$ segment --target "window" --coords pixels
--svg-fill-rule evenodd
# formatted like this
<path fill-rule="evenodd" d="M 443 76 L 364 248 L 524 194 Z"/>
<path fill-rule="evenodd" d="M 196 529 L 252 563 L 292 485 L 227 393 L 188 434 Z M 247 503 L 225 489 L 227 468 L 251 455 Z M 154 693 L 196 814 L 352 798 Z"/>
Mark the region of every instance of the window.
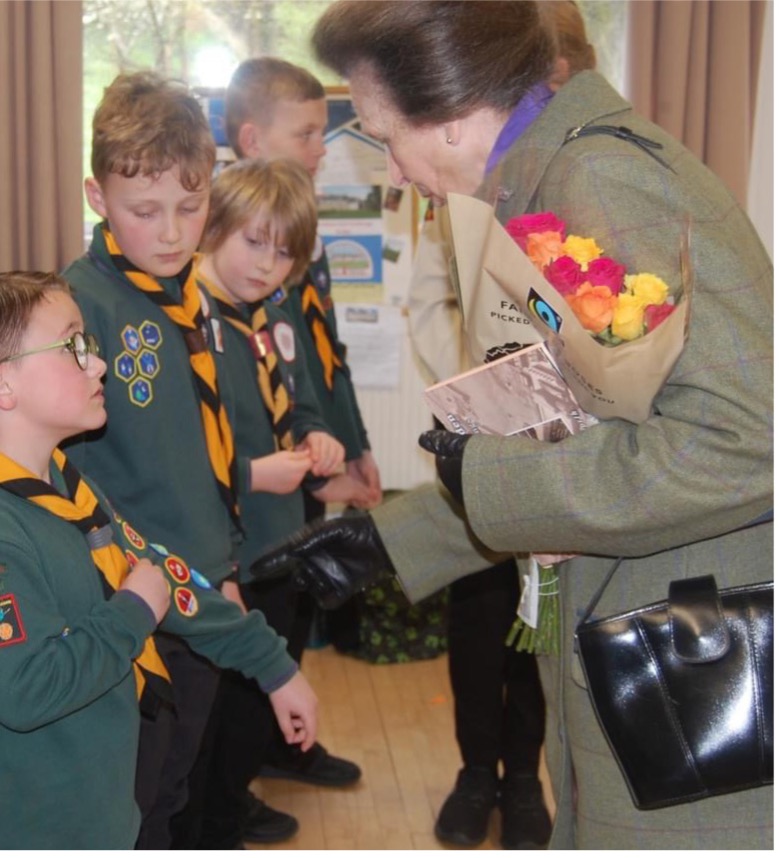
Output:
<path fill-rule="evenodd" d="M 342 83 L 330 70 L 318 65 L 311 54 L 309 36 L 315 23 L 332 0 L 122 0 L 83 0 L 84 90 L 84 173 L 88 175 L 92 115 L 105 87 L 122 71 L 153 68 L 166 75 L 184 80 L 194 87 L 224 87 L 237 63 L 251 56 L 276 55 L 307 68 L 327 86 Z M 626 0 L 579 0 L 590 40 L 595 47 L 600 69 L 618 89 L 622 89 Z M 97 218 L 86 206 L 87 234 Z"/>

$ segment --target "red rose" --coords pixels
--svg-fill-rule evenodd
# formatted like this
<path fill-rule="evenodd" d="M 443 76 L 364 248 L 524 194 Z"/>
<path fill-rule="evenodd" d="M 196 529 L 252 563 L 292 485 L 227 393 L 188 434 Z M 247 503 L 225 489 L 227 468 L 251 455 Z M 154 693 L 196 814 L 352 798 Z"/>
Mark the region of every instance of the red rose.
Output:
<path fill-rule="evenodd" d="M 573 295 L 583 282 L 590 279 L 587 273 L 583 272 L 579 264 L 572 257 L 563 255 L 559 257 L 544 268 L 545 277 L 561 295 Z"/>
<path fill-rule="evenodd" d="M 657 327 L 674 311 L 675 305 L 667 303 L 659 305 L 651 305 L 647 306 L 644 312 L 644 318 L 648 333 Z"/>
<path fill-rule="evenodd" d="M 505 228 L 508 233 L 521 248 L 525 252 L 527 245 L 527 237 L 532 234 L 554 232 L 559 233 L 561 242 L 565 240 L 565 222 L 560 219 L 552 212 L 540 212 L 542 213 L 529 214 L 513 217 L 506 223 Z"/>
<path fill-rule="evenodd" d="M 618 294 L 622 290 L 626 270 L 625 266 L 621 265 L 612 259 L 607 257 L 601 257 L 591 261 L 588 266 L 586 274 L 586 279 L 594 286 L 602 285 L 608 287 L 614 295 Z"/>

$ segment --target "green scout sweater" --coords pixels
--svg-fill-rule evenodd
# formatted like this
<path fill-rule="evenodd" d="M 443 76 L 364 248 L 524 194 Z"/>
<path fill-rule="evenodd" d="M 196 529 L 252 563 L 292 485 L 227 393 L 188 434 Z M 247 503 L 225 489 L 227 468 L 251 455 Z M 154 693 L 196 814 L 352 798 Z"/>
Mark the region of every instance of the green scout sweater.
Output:
<path fill-rule="evenodd" d="M 97 226 L 89 252 L 66 269 L 64 275 L 72 287 L 88 331 L 96 335 L 108 367 L 105 379 L 106 407 L 109 415 L 106 427 L 69 446 L 66 452 L 74 465 L 101 485 L 114 506 L 149 538 L 186 558 L 216 584 L 233 571 L 234 543 L 238 541 L 226 508 L 221 501 L 209 462 L 198 397 L 183 336 L 162 310 L 114 269 L 106 252 L 102 231 Z M 167 292 L 180 300 L 180 288 L 174 279 L 161 282 Z M 229 388 L 223 383 L 219 390 L 229 414 Z"/>
<path fill-rule="evenodd" d="M 5 849 L 133 849 L 141 819 L 133 798 L 140 717 L 131 662 L 156 624 L 148 606 L 129 592 L 117 592 L 106 601 L 101 580 L 84 537 L 74 525 L 27 501 L 0 490 L 0 720 L 0 825 Z M 297 669 L 285 651 L 285 642 L 269 629 L 259 611 L 244 615 L 194 572 L 186 581 L 180 568 L 167 576 L 173 588 L 186 588 L 191 597 L 182 611 L 175 600 L 159 628 L 183 636 L 194 650 L 222 666 L 236 668 L 270 692 L 285 682 Z M 162 560 L 140 541 L 135 554 Z M 121 520 L 113 519 L 116 542 L 123 545 Z M 52 468 L 55 487 L 62 488 L 61 476 Z M 110 509 L 101 493 L 90 483 L 105 509 Z"/>
<path fill-rule="evenodd" d="M 245 540 L 237 549 L 240 582 L 251 582 L 250 566 L 265 551 L 282 540 L 305 523 L 302 489 L 286 494 L 250 491 L 250 460 L 276 452 L 271 421 L 259 390 L 257 378 L 257 361 L 250 349 L 246 336 L 222 318 L 212 297 L 206 293 L 211 313 L 212 325 L 218 325 L 221 331 L 222 360 L 218 361 L 220 387 L 228 383 L 222 379 L 225 373 L 229 375 L 229 384 L 234 393 L 229 417 L 233 426 L 238 465 L 241 519 L 245 530 Z M 284 383 L 294 402 L 292 429 L 295 441 L 299 443 L 311 430 L 332 433 L 322 417 L 309 377 L 308 368 L 302 356 L 299 340 L 286 314 L 276 307 L 266 302 L 269 331 Z M 238 309 L 250 325 L 250 314 L 245 305 L 238 305 Z"/>
<path fill-rule="evenodd" d="M 326 253 L 323 249 L 321 256 L 311 264 L 300 284 L 288 289 L 285 297 L 280 305 L 291 319 L 302 346 L 310 378 L 324 418 L 336 437 L 345 447 L 347 460 L 359 458 L 366 449 L 370 449 L 367 433 L 364 426 L 346 359 L 346 348 L 338 339 L 337 325 L 331 294 L 331 281 Z M 332 392 L 325 384 L 323 367 L 302 308 L 303 289 L 310 283 L 314 283 L 326 315 L 326 321 L 336 347 L 336 352 L 343 365 L 334 371 L 334 380 Z"/>

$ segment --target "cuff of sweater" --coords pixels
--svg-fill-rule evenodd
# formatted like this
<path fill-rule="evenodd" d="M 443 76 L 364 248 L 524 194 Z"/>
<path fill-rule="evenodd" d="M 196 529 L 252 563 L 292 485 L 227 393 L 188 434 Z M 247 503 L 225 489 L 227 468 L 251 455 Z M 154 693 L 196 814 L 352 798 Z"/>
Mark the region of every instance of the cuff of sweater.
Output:
<path fill-rule="evenodd" d="M 153 611 L 146 601 L 137 594 L 129 590 L 119 590 L 111 598 L 111 603 L 121 614 L 127 622 L 132 631 L 142 640 L 154 632 L 158 624 Z"/>
<path fill-rule="evenodd" d="M 270 681 L 265 683 L 261 683 L 260 686 L 264 693 L 269 694 L 279 689 L 295 676 L 299 669 L 298 663 L 292 661 L 292 666 L 289 668 L 282 674 Z"/>

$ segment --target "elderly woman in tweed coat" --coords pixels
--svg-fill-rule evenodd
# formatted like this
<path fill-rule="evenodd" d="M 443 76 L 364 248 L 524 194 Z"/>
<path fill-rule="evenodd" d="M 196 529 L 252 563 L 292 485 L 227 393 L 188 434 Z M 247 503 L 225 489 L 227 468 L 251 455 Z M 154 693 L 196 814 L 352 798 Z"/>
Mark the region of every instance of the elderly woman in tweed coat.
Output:
<path fill-rule="evenodd" d="M 268 561 L 269 570 L 291 554 L 305 565 L 300 578 L 325 602 L 337 601 L 389 564 L 412 600 L 419 599 L 463 575 L 484 567 L 497 553 L 562 552 L 579 555 L 560 566 L 562 621 L 559 657 L 538 656 L 547 703 L 547 756 L 558 807 L 551 848 L 646 849 L 771 848 L 773 787 L 767 786 L 653 811 L 637 811 L 594 714 L 573 647 L 573 628 L 616 557 L 626 558 L 597 608 L 600 617 L 666 599 L 669 581 L 713 573 L 720 588 L 773 579 L 772 522 L 751 525 L 772 509 L 772 266 L 749 220 L 720 182 L 680 143 L 636 114 L 596 71 L 581 72 L 551 97 L 536 99 L 528 114 L 526 94 L 547 77 L 552 50 L 535 3 L 349 2 L 332 5 L 317 25 L 314 40 L 321 58 L 348 79 L 363 130 L 386 144 L 391 177 L 396 184 L 409 181 L 440 204 L 448 192 L 469 193 L 492 204 L 501 223 L 524 212 L 553 211 L 567 222 L 570 233 L 597 237 L 631 271 L 651 271 L 679 288 L 678 237 L 689 217 L 695 284 L 689 340 L 645 423 L 609 420 L 553 445 L 522 437 L 471 436 L 449 482 L 458 499 L 439 486 L 427 486 L 392 501 L 362 518 L 331 521 L 295 538 Z M 628 128 L 619 138 L 602 126 Z M 640 137 L 661 148 L 642 146 Z"/>

